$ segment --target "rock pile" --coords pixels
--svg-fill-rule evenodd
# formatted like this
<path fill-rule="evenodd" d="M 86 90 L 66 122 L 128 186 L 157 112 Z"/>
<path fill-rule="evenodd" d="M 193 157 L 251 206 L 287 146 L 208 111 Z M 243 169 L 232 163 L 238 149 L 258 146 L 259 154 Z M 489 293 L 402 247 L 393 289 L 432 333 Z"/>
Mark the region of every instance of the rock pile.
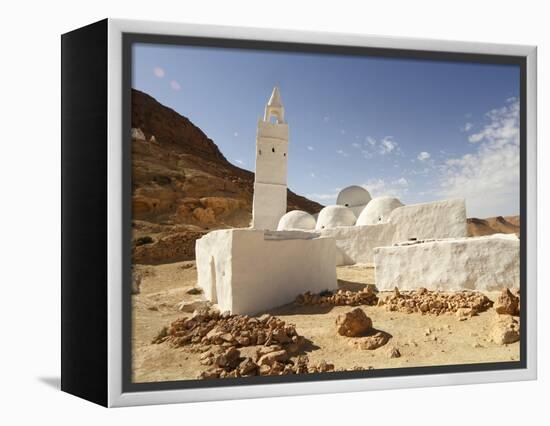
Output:
<path fill-rule="evenodd" d="M 375 292 L 375 287 L 371 285 L 367 285 L 363 290 L 357 292 L 338 290 L 337 292 L 327 291 L 317 294 L 311 294 L 309 291 L 296 297 L 295 303 L 301 305 L 341 306 L 344 305 L 352 306 L 363 305 L 376 305 L 378 301 L 378 298 Z"/>
<path fill-rule="evenodd" d="M 308 357 L 304 355 L 298 356 L 296 360 L 291 360 L 286 350 L 280 348 L 276 346 L 264 346 L 257 350 L 255 357 L 241 357 L 239 350 L 232 346 L 220 353 L 221 348 L 218 346 L 215 352 L 207 352 L 201 356 L 201 363 L 212 366 L 211 368 L 199 374 L 198 378 L 202 379 L 235 377 L 268 376 L 327 372 L 334 371 L 334 365 L 323 360 L 315 364 L 310 363 Z"/>
<path fill-rule="evenodd" d="M 277 344 L 282 345 L 292 353 L 296 353 L 304 339 L 297 333 L 294 325 L 285 323 L 282 319 L 266 314 L 257 318 L 244 315 L 231 315 L 227 312 L 221 313 L 213 308 L 196 310 L 191 317 L 176 320 L 167 328 L 166 335 L 160 338 L 157 337 L 153 343 L 161 343 L 167 341 L 175 346 L 182 346 L 192 344 L 196 344 L 204 346 L 217 345 L 224 347 L 236 346 L 235 347 L 263 345 L 268 346 Z"/>
<path fill-rule="evenodd" d="M 257 317 L 251 317 L 244 315 L 231 315 L 227 313 L 221 313 L 213 308 L 196 310 L 190 318 L 183 318 L 175 321 L 169 326 L 162 329 L 152 343 L 156 344 L 166 342 L 176 347 L 190 345 L 200 354 L 200 364 L 211 367 L 199 375 L 200 379 L 235 377 L 244 377 L 260 375 L 278 375 L 326 372 L 334 370 L 334 365 L 323 361 L 316 364 L 310 363 L 308 357 L 301 355 L 292 361 L 291 356 L 297 354 L 305 339 L 296 332 L 295 326 L 268 314 Z M 254 356 L 242 356 L 239 348 L 257 346 Z"/>
<path fill-rule="evenodd" d="M 386 310 L 410 313 L 416 313 L 438 315 L 449 313 L 456 313 L 461 309 L 470 309 L 467 311 L 459 311 L 463 314 L 469 312 L 470 316 L 488 309 L 494 304 L 484 294 L 473 291 L 463 291 L 452 293 L 446 293 L 435 291 L 430 291 L 424 288 L 420 288 L 414 291 L 400 292 L 396 287 L 394 292 L 383 300 L 379 300 L 378 306 L 385 306 Z"/>

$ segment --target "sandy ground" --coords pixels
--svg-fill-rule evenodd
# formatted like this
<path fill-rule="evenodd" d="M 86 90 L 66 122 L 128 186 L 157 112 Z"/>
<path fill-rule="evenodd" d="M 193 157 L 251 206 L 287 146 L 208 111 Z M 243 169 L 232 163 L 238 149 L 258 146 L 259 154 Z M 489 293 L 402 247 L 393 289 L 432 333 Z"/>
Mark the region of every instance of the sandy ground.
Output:
<path fill-rule="evenodd" d="M 349 343 L 353 339 L 340 336 L 336 333 L 335 320 L 338 314 L 353 309 L 348 306 L 326 307 L 289 304 L 268 312 L 296 325 L 296 331 L 307 339 L 304 350 L 312 362 L 323 360 L 333 363 L 336 369 L 408 367 L 510 361 L 519 360 L 519 342 L 509 345 L 498 345 L 490 341 L 489 333 L 495 312 L 491 309 L 465 321 L 460 321 L 453 315 L 438 316 L 388 312 L 382 307 L 362 306 L 366 314 L 372 318 L 374 327 L 393 336 L 385 346 L 371 351 L 353 348 Z M 160 329 L 186 314 L 178 311 L 176 305 L 181 301 L 203 300 L 201 295 L 189 295 L 185 292 L 196 285 L 196 270 L 194 262 L 181 262 L 164 265 L 152 266 L 137 265 L 138 270 L 144 275 L 141 285 L 141 293 L 133 296 L 133 381 L 138 382 L 149 382 L 194 379 L 207 368 L 199 363 L 199 354 L 191 352 L 188 347 L 174 348 L 167 343 L 150 344 Z M 358 290 L 369 284 L 375 284 L 373 267 L 355 266 L 338 267 L 339 287 L 346 290 Z M 389 348 L 397 348 L 402 355 L 398 358 L 389 358 Z M 490 299 L 495 300 L 498 293 L 487 293 Z M 243 348 L 240 352 L 252 351 L 253 348 Z"/>

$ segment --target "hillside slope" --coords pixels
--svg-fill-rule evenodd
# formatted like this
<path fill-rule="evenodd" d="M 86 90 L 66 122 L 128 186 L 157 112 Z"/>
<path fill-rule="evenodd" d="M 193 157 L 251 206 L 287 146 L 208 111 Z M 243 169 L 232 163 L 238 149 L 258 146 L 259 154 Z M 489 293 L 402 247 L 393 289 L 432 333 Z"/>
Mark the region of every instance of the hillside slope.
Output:
<path fill-rule="evenodd" d="M 232 227 L 247 227 L 251 220 L 254 174 L 229 163 L 215 143 L 187 118 L 164 106 L 145 93 L 133 89 L 132 94 L 132 128 L 141 129 L 132 135 L 132 167 L 133 257 L 135 263 L 163 263 L 190 259 L 194 258 L 194 241 L 210 230 Z M 299 209 L 315 214 L 323 206 L 288 190 L 288 210 Z"/>
<path fill-rule="evenodd" d="M 489 235 L 497 233 L 506 233 L 504 234 L 513 233 L 520 234 L 520 220 L 519 216 L 508 216 L 506 217 L 498 216 L 484 219 L 472 218 L 468 218 L 468 230 L 469 236 L 480 236 Z"/>

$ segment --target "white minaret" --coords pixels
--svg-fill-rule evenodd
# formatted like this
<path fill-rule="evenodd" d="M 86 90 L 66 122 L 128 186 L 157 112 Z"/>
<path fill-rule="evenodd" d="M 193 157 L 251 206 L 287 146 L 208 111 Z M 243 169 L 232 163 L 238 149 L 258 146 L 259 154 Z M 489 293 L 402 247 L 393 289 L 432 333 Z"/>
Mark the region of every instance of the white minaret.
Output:
<path fill-rule="evenodd" d="M 280 218 L 286 213 L 287 205 L 287 170 L 288 148 L 288 125 L 284 119 L 284 108 L 282 104 L 279 89 L 275 87 L 265 109 L 264 117 L 258 121 L 256 144 L 256 161 L 253 206 L 253 214 L 252 227 L 256 229 L 276 230 Z"/>

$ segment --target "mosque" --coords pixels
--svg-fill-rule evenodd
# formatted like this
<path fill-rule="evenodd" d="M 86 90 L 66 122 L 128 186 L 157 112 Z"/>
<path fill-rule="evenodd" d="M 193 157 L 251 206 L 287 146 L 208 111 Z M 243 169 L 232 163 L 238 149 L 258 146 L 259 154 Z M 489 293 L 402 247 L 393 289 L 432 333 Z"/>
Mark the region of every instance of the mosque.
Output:
<path fill-rule="evenodd" d="M 420 287 L 437 290 L 456 290 L 467 289 L 490 290 L 517 286 L 519 282 L 519 239 L 514 235 L 497 234 L 489 237 L 468 237 L 465 199 L 454 199 L 408 205 L 393 197 L 371 197 L 367 189 L 354 185 L 341 190 L 334 205 L 325 206 L 316 216 L 299 210 L 287 212 L 287 177 L 289 130 L 279 89 L 275 86 L 257 126 L 256 159 L 252 221 L 251 228 L 215 230 L 196 241 L 196 257 L 199 285 L 208 299 L 234 314 L 252 314 L 291 302 L 298 294 L 308 291 L 314 293 L 337 288 L 336 267 L 356 264 L 375 267 L 376 283 L 379 290 L 390 290 L 397 286 L 404 290 Z"/>

